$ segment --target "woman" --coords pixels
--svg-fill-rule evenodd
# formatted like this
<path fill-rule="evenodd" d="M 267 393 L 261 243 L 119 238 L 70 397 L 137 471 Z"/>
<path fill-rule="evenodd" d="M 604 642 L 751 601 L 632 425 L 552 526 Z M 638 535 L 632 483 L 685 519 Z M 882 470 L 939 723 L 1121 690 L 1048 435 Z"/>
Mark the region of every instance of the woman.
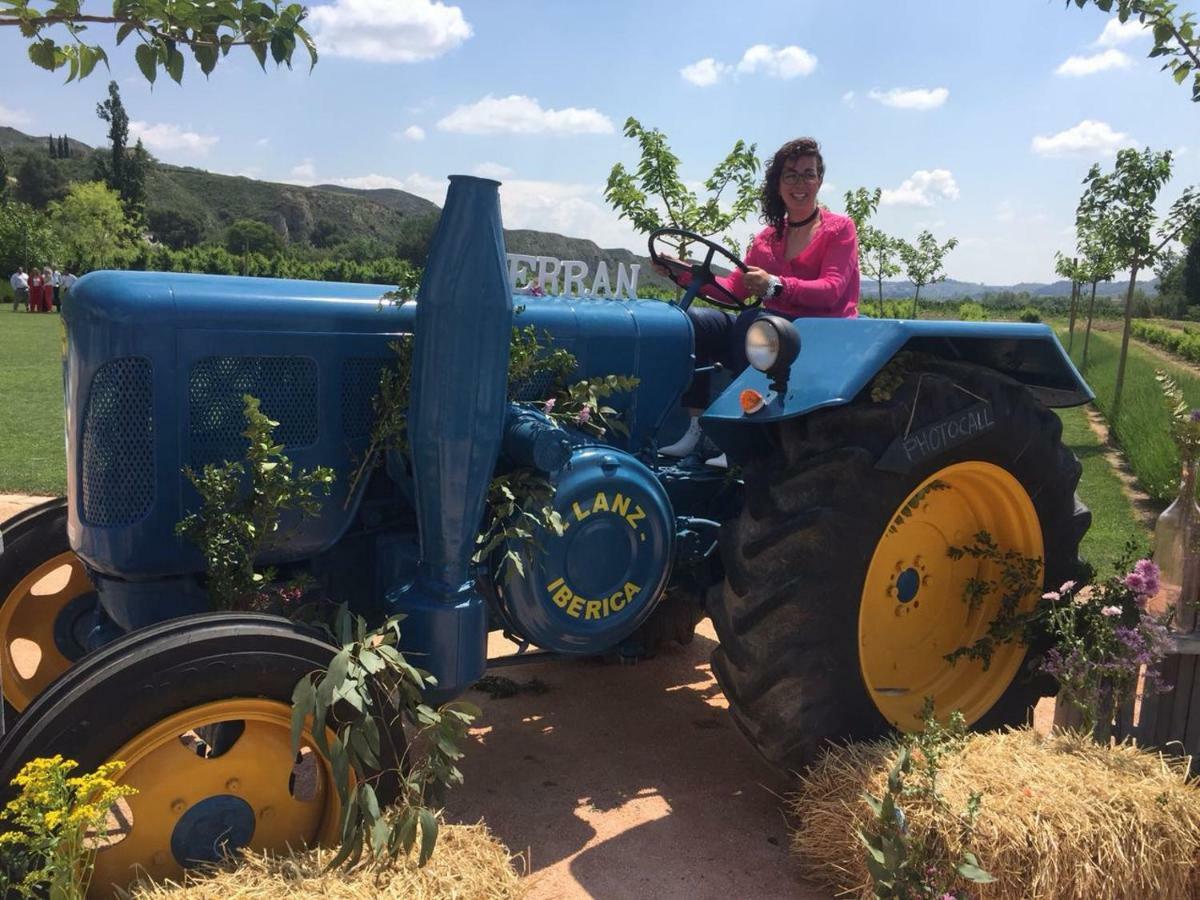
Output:
<path fill-rule="evenodd" d="M 42 292 L 44 280 L 41 269 L 36 265 L 31 268 L 29 276 L 28 287 L 29 291 L 28 312 L 41 312 Z"/>
<path fill-rule="evenodd" d="M 694 326 L 697 367 L 720 362 L 738 374 L 747 366 L 744 350 L 746 330 L 764 311 L 791 319 L 799 317 L 856 317 L 859 294 L 857 234 L 852 219 L 819 207 L 817 201 L 825 170 L 819 144 L 811 138 L 800 138 L 784 144 L 771 159 L 761 191 L 761 221 L 767 226 L 754 238 L 743 259 L 749 268 L 716 280 L 737 298 L 762 297 L 762 305 L 733 316 L 710 307 L 692 307 L 687 312 Z M 698 416 L 709 401 L 710 391 L 707 375 L 697 375 L 682 400 L 692 417 L 687 431 L 677 443 L 661 449 L 663 455 L 683 458 L 694 451 L 701 437 Z M 708 461 L 709 465 L 725 466 L 725 455 Z"/>

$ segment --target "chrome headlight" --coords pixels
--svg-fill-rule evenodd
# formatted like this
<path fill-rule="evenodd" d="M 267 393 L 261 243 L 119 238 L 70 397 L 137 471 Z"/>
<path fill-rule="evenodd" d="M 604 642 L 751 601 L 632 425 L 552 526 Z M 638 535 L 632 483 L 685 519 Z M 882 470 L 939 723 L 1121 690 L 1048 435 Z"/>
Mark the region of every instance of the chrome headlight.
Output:
<path fill-rule="evenodd" d="M 751 366 L 759 371 L 766 372 L 772 368 L 778 360 L 780 348 L 780 336 L 778 330 L 769 320 L 759 319 L 752 323 L 746 333 L 745 350 L 747 358 Z"/>

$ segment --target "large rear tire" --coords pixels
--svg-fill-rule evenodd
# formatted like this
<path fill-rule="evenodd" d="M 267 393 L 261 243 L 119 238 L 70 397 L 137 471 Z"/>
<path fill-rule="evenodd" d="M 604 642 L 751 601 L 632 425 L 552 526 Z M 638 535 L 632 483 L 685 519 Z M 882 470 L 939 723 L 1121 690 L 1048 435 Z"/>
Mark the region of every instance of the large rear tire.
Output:
<path fill-rule="evenodd" d="M 890 398 L 874 402 L 869 397 L 781 424 L 777 450 L 746 468 L 746 503 L 741 516 L 721 531 L 727 584 L 712 616 L 720 641 L 712 662 L 736 722 L 769 762 L 792 771 L 809 764 L 828 741 L 874 738 L 894 728 L 916 730 L 926 696 L 941 717 L 958 708 L 977 728 L 1024 722 L 1037 697 L 1053 691 L 1053 682 L 1035 671 L 1042 647 L 1002 646 L 987 669 L 975 661 L 946 662 L 944 655 L 981 637 L 999 610 L 997 598 L 973 612 L 962 594 L 968 578 L 999 575 L 974 560 L 951 561 L 945 548 L 970 544 L 985 529 L 1000 546 L 1043 561 L 1044 584 L 1056 587 L 1076 573 L 1078 543 L 1090 523 L 1090 514 L 1074 497 L 1081 466 L 1061 441 L 1061 421 L 1017 382 L 986 368 L 932 359 L 906 376 Z M 917 459 L 904 474 L 876 467 L 895 439 L 949 419 L 985 402 L 988 412 L 968 439 Z"/>
<path fill-rule="evenodd" d="M 73 552 L 68 544 L 66 500 L 58 498 L 28 510 L 0 524 L 0 658 L 0 686 L 3 690 L 5 723 L 10 724 L 52 681 L 64 673 L 86 652 L 85 640 L 92 625 L 97 598 L 82 562 Z"/>
<path fill-rule="evenodd" d="M 290 700 L 295 684 L 308 673 L 327 667 L 337 648 L 312 631 L 271 615 L 219 613 L 185 617 L 133 632 L 86 657 L 36 699 L 0 744 L 0 785 L 8 786 L 23 765 L 34 758 L 59 754 L 78 761 L 81 773 L 118 758 L 127 764 L 117 780 L 138 789 L 118 818 L 121 840 L 98 850 L 90 896 L 107 897 L 142 871 L 155 878 L 178 877 L 185 869 L 243 845 L 259 851 L 337 842 L 341 807 L 328 762 L 305 732 L 299 761 L 290 750 Z M 384 738 L 386 760 L 397 761 L 404 755 L 404 736 L 399 728 Z"/>

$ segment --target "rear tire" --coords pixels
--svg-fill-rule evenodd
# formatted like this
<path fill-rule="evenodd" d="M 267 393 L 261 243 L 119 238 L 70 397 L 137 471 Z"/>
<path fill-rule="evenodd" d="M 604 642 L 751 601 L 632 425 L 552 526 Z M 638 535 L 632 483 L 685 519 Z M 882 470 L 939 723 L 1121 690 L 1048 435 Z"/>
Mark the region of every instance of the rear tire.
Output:
<path fill-rule="evenodd" d="M 968 700 L 966 714 L 980 728 L 1025 721 L 1036 698 L 1053 691 L 1053 681 L 1035 672 L 1043 648 L 1011 646 L 1009 663 L 982 673 L 977 663 L 959 660 L 958 670 L 943 672 L 935 657 L 980 635 L 980 623 L 956 625 L 964 618 L 963 571 L 946 562 L 945 544 L 965 544 L 982 525 L 1013 525 L 1013 540 L 1027 556 L 1044 556 L 1044 585 L 1056 587 L 1076 573 L 1078 543 L 1090 523 L 1090 514 L 1073 495 L 1082 467 L 1061 441 L 1061 422 L 1018 382 L 982 367 L 929 359 L 922 373 L 911 372 L 890 398 L 876 403 L 863 395 L 850 404 L 781 423 L 778 450 L 746 467 L 746 504 L 740 517 L 722 528 L 721 546 L 726 575 L 723 599 L 711 612 L 721 646 L 713 653 L 713 667 L 738 725 L 769 762 L 792 771 L 809 764 L 827 742 L 875 738 L 894 728 L 919 729 L 919 695 L 893 701 L 889 695 L 925 692 L 908 684 L 945 686 L 944 696 L 932 696 L 939 716 L 950 713 L 945 696 Z M 939 572 L 923 596 L 928 634 L 952 630 L 939 644 L 916 630 L 925 646 L 938 645 L 938 653 L 912 654 L 886 646 L 891 656 L 859 650 L 902 639 L 910 602 L 894 593 L 900 577 L 894 574 L 886 602 L 880 599 L 880 572 L 900 571 L 917 573 L 888 530 L 901 506 L 934 477 L 944 474 L 952 486 L 945 494 L 924 494 L 934 517 L 904 538 Z M 898 475 L 875 467 L 895 438 L 953 415 L 987 399 L 996 425 Z M 881 685 L 880 659 L 894 659 L 898 688 Z M 951 536 L 935 518 L 941 508 L 961 510 Z M 990 510 L 992 493 L 1025 513 L 1007 514 Z"/>

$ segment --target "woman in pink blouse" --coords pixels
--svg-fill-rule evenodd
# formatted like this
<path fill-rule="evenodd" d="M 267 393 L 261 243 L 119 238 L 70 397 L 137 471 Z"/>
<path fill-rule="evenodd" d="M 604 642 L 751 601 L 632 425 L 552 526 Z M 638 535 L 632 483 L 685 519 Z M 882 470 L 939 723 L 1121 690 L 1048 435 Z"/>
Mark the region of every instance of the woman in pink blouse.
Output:
<path fill-rule="evenodd" d="M 697 367 L 720 362 L 737 373 L 747 366 L 744 350 L 745 333 L 751 323 L 765 311 L 791 319 L 802 317 L 856 317 L 859 294 L 857 234 L 852 219 L 819 207 L 817 201 L 825 170 L 818 142 L 810 138 L 801 138 L 784 143 L 769 163 L 761 192 L 762 220 L 767 226 L 754 238 L 743 259 L 749 268 L 718 279 L 722 286 L 742 300 L 754 295 L 763 298 L 762 305 L 734 316 L 710 307 L 691 307 L 687 312 L 694 325 Z M 678 442 L 659 451 L 664 455 L 681 458 L 693 453 L 701 435 L 697 417 L 709 400 L 710 390 L 706 374 L 697 375 L 682 400 L 692 417 L 688 430 Z M 713 465 L 725 465 L 723 456 L 708 461 Z"/>

